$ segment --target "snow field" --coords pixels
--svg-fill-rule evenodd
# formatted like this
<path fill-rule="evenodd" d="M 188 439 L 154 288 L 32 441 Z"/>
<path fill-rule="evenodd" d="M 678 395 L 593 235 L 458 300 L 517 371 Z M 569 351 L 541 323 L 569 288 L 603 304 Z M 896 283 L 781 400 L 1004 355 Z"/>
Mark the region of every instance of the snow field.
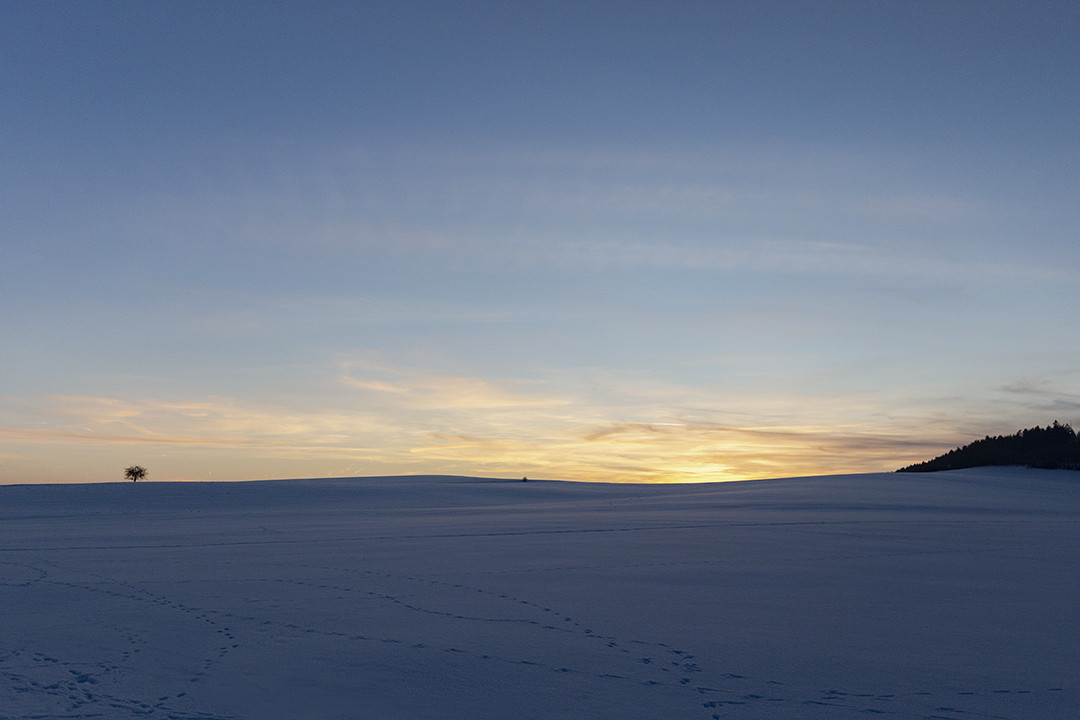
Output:
<path fill-rule="evenodd" d="M 877 713 L 899 718 L 1070 718 L 1080 703 L 1080 473 L 999 468 L 919 475 L 857 475 L 684 486 L 632 486 L 441 477 L 378 478 L 227 483 L 0 486 L 0 718 L 330 719 L 335 718 L 855 718 Z"/>

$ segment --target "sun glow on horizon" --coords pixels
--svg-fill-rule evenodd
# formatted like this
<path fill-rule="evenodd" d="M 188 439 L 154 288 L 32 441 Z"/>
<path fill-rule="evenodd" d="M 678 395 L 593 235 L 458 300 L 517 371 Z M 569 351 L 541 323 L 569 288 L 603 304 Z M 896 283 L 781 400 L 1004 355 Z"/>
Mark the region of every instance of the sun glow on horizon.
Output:
<path fill-rule="evenodd" d="M 127 465 L 143 465 L 154 479 L 247 479 L 438 473 L 632 482 L 688 482 L 894 470 L 977 438 L 1054 421 L 1080 423 L 1080 333 L 1074 299 L 1080 296 L 1080 161 L 1079 4 L 977 3 L 685 3 L 676 12 L 663 3 L 446 3 L 150 3 L 123 0 L 105 3 L 7 3 L 0 29 L 0 96 L 14 111 L 0 117 L 0 483 L 110 481 Z"/>
<path fill-rule="evenodd" d="M 0 437 L 11 449 L 0 468 L 0 482 L 21 482 L 26 477 L 55 481 L 107 481 L 113 479 L 116 464 L 133 460 L 152 469 L 154 479 L 203 479 L 234 480 L 295 477 L 438 474 L 515 477 L 522 475 L 574 481 L 665 483 L 731 481 L 787 476 L 886 471 L 940 450 L 943 443 L 924 436 L 925 423 L 859 425 L 836 416 L 829 422 L 795 422 L 798 412 L 815 415 L 826 399 L 775 400 L 769 412 L 792 418 L 787 422 L 746 422 L 757 398 L 705 397 L 698 391 L 694 407 L 681 406 L 678 400 L 690 390 L 670 385 L 626 385 L 618 396 L 609 382 L 599 394 L 587 382 L 571 388 L 561 376 L 558 383 L 484 380 L 381 367 L 363 369 L 356 362 L 333 382 L 340 388 L 332 407 L 312 407 L 310 403 L 253 403 L 219 396 L 183 401 L 87 396 L 50 396 L 32 404 L 37 427 L 0 427 Z M 31 459 L 41 457 L 44 445 L 49 462 L 34 469 Z"/>

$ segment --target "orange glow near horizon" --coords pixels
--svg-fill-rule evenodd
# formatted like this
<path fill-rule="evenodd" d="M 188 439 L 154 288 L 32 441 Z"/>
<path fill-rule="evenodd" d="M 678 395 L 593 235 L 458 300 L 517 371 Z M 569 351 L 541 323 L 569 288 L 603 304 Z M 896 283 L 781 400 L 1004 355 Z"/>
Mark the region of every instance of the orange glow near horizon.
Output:
<path fill-rule="evenodd" d="M 6 452 L 0 459 L 0 483 L 112 481 L 128 463 L 146 465 L 153 480 L 242 480 L 299 477 L 439 474 L 541 478 L 580 481 L 655 483 L 733 481 L 788 476 L 889 471 L 940 452 L 944 445 L 919 435 L 919 425 L 866 427 L 849 422 L 737 425 L 681 418 L 653 398 L 618 407 L 596 405 L 571 393 L 550 394 L 494 382 L 413 374 L 391 382 L 386 379 L 338 380 L 357 395 L 352 405 L 310 409 L 215 398 L 179 402 L 54 395 L 38 405 L 43 426 L 0 428 Z"/>

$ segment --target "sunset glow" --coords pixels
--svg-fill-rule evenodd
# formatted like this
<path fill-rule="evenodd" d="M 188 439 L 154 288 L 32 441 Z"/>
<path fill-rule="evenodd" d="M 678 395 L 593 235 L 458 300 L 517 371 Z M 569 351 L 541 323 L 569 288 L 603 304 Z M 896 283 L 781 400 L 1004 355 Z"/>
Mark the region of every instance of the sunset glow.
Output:
<path fill-rule="evenodd" d="M 8 4 L 3 5 L 0 138 L 0 483 L 119 481 L 127 464 L 145 465 L 152 480 L 246 479 L 427 473 L 627 482 L 683 482 L 894 470 L 982 436 L 1080 417 L 1080 276 L 1076 8 L 989 3 L 657 4 L 551 3 L 512 7 L 448 3 Z"/>

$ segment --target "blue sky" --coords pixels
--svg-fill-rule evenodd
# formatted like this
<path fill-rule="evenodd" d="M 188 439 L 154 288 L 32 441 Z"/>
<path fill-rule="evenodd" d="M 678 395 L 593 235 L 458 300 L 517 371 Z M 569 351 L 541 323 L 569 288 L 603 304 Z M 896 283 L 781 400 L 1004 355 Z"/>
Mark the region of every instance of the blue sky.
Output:
<path fill-rule="evenodd" d="M 1080 186 L 1080 9 L 1065 3 L 926 2 L 722 3 L 264 3 L 2 2 L 0 17 L 0 483 L 120 480 L 124 465 L 140 463 L 157 479 L 223 479 L 429 472 L 633 481 L 717 480 L 827 472 L 890 470 L 984 435 L 1079 418 Z"/>

